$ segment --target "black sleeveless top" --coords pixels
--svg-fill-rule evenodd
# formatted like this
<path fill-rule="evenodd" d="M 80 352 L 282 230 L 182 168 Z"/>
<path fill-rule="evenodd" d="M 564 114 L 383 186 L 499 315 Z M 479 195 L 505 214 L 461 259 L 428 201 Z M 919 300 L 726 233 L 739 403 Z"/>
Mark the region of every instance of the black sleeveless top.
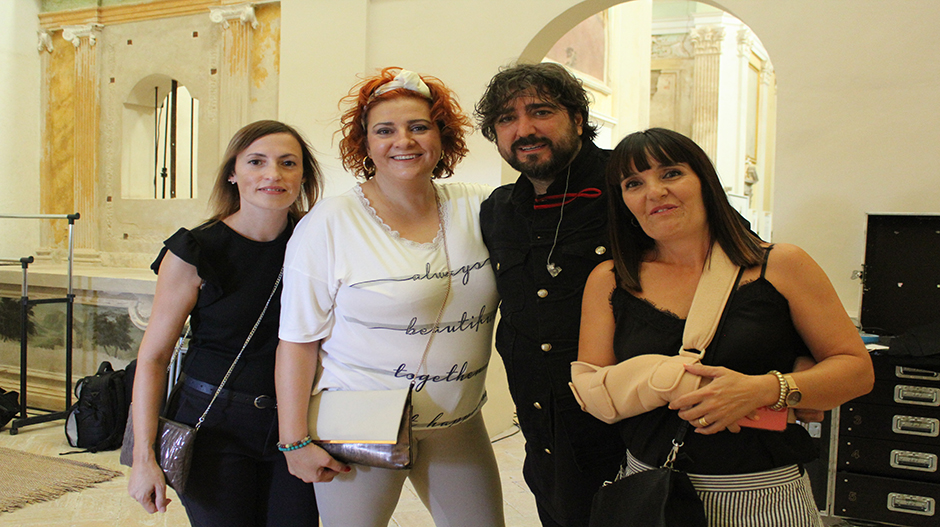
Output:
<path fill-rule="evenodd" d="M 740 286 L 731 300 L 728 315 L 721 335 L 716 335 L 702 362 L 707 365 L 721 366 L 749 375 L 764 374 L 773 369 L 791 373 L 796 356 L 811 354 L 793 326 L 787 300 L 764 278 L 766 255 L 759 279 Z M 791 424 L 782 432 L 743 428 L 737 435 L 727 431 L 707 436 L 693 433 L 690 428 L 675 468 L 697 474 L 733 474 L 757 472 L 788 465 L 808 462 L 816 458 L 817 452 L 806 431 L 802 426 Z M 680 349 L 685 322 L 618 287 L 614 290 L 611 299 L 616 324 L 614 341 L 616 359 L 621 362 L 636 355 L 649 354 L 676 355 Z M 676 413 L 665 406 L 620 422 L 621 430 L 627 447 L 635 457 L 650 465 L 659 466 L 664 461 L 681 421 Z"/>
<path fill-rule="evenodd" d="M 182 228 L 164 242 L 164 247 L 150 268 L 157 272 L 167 249 L 184 261 L 196 267 L 198 275 L 204 281 L 191 314 L 192 336 L 183 370 L 190 377 L 216 385 L 220 383 L 258 318 L 270 294 L 282 266 L 287 242 L 293 230 L 293 222 L 272 242 L 258 242 L 245 238 L 222 222 L 204 224 L 191 230 Z M 280 309 L 280 285 L 262 321 L 225 387 L 239 392 L 274 395 L 274 367 Z"/>

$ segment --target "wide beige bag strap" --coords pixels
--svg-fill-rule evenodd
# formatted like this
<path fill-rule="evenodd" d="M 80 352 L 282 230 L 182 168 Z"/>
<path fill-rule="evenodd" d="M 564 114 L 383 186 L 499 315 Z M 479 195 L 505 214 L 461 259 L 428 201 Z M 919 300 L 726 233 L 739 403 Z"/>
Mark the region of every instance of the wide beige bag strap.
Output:
<path fill-rule="evenodd" d="M 683 335 L 683 348 L 679 355 L 703 357 L 717 330 L 727 301 L 738 282 L 739 268 L 733 264 L 718 243 L 714 243 L 707 258 L 703 272 L 700 278 L 686 322 Z"/>

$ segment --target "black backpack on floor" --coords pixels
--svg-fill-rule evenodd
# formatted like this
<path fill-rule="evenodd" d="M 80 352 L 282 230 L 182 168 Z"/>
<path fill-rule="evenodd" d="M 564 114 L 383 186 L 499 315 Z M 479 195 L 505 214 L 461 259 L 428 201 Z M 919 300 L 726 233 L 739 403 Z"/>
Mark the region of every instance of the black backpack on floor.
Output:
<path fill-rule="evenodd" d="M 77 401 L 68 411 L 65 427 L 65 431 L 69 444 L 73 447 L 83 448 L 90 452 L 116 449 L 121 446 L 127 418 L 128 402 L 126 392 L 124 370 L 115 371 L 110 362 L 106 361 L 101 363 L 95 375 L 82 378 L 75 386 Z"/>
<path fill-rule="evenodd" d="M 0 387 L 0 430 L 19 413 L 20 408 L 18 392 L 12 391 L 8 392 Z"/>

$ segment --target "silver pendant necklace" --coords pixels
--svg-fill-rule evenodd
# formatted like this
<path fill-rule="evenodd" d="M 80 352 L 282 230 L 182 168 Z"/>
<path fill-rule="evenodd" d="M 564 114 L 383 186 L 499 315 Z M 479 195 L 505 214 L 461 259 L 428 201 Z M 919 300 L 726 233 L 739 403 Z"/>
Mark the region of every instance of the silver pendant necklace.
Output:
<path fill-rule="evenodd" d="M 551 277 L 557 277 L 562 272 L 562 268 L 551 261 L 552 259 L 553 252 L 556 246 L 561 224 L 562 224 L 564 209 L 567 198 L 570 180 L 571 165 L 569 163 L 566 178 L 566 183 L 561 205 L 558 223 L 557 223 L 552 246 L 546 260 L 546 268 Z"/>

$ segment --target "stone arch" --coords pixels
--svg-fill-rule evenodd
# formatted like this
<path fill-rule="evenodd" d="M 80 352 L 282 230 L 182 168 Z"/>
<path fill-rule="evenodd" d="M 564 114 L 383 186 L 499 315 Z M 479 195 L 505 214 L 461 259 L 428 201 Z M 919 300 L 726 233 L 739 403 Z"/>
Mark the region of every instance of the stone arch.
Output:
<path fill-rule="evenodd" d="M 557 16 L 540 30 L 530 41 L 519 56 L 519 62 L 532 62 L 541 60 L 556 41 L 582 21 L 592 15 L 616 5 L 629 3 L 635 0 L 586 0 L 571 7 Z M 736 14 L 716 1 L 708 0 L 695 0 L 700 3 L 707 4 L 722 10 L 740 19 Z"/>
<path fill-rule="evenodd" d="M 633 59 L 643 54 L 637 43 L 622 39 L 610 42 L 608 64 L 621 70 L 614 80 L 598 91 L 585 79 L 585 86 L 596 95 L 591 118 L 603 126 L 598 146 L 611 147 L 627 133 L 650 126 L 665 126 L 689 135 L 709 154 L 716 166 L 733 205 L 746 217 L 761 236 L 769 240 L 772 228 L 776 109 L 776 77 L 768 54 L 746 23 L 718 2 L 710 0 L 690 0 L 715 8 L 717 12 L 697 12 L 690 16 L 690 29 L 684 39 L 687 50 L 682 98 L 677 99 L 676 106 L 682 105 L 681 116 L 664 122 L 656 112 L 662 99 L 652 100 L 660 66 L 644 67 Z M 615 6 L 636 4 L 636 12 L 649 11 L 634 0 L 585 0 L 557 15 L 532 37 L 519 56 L 518 62 L 532 63 L 541 61 L 556 42 L 587 18 Z M 658 43 L 661 35 L 650 25 L 643 29 Z M 510 181 L 517 177 L 504 166 L 503 181 Z M 623 44 L 636 47 L 618 49 Z M 608 138 L 602 134 L 606 126 Z M 623 15 L 620 20 L 632 20 Z M 611 137 L 610 145 L 603 142 Z"/>

